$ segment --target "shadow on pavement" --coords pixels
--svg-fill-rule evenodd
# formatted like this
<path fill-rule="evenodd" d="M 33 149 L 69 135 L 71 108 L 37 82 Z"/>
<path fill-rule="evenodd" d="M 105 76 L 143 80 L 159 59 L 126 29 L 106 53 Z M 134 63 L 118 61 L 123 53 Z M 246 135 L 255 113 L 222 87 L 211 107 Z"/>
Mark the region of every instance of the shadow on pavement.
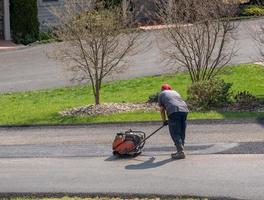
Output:
<path fill-rule="evenodd" d="M 132 156 L 128 156 L 118 157 L 112 155 L 112 156 L 109 157 L 104 160 L 105 161 L 115 161 L 126 160 L 130 160 L 141 161 L 143 160 L 136 159 L 136 158 Z"/>
<path fill-rule="evenodd" d="M 171 159 L 171 158 L 156 162 L 155 161 L 154 163 L 155 159 L 156 158 L 152 157 L 148 160 L 143 162 L 143 163 L 127 165 L 125 168 L 125 169 L 130 170 L 140 170 L 154 168 L 160 167 L 174 160 Z"/>
<path fill-rule="evenodd" d="M 264 118 L 260 118 L 258 119 L 257 120 L 258 124 L 264 128 Z"/>
<path fill-rule="evenodd" d="M 118 159 L 114 156 L 111 156 L 107 158 L 103 161 L 114 161 Z"/>

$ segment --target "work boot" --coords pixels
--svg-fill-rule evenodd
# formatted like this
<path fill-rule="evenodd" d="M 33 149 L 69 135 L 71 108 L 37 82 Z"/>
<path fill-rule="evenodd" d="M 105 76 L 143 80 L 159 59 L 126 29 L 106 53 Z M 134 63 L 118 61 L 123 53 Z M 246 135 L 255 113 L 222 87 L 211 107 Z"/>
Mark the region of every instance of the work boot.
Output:
<path fill-rule="evenodd" d="M 184 152 L 184 148 L 182 144 L 178 144 L 177 146 L 176 144 L 177 152 L 178 153 L 175 153 L 171 154 L 172 159 L 176 159 L 177 160 L 181 159 L 185 159 L 185 157 L 186 157 Z"/>

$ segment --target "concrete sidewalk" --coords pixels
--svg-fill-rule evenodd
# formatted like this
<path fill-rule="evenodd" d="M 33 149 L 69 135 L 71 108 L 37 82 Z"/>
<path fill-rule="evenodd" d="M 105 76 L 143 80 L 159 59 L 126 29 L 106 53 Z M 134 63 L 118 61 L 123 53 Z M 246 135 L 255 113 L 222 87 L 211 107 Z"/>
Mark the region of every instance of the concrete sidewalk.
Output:
<path fill-rule="evenodd" d="M 221 197 L 257 200 L 264 199 L 264 155 L 189 155 L 187 159 L 178 161 L 172 161 L 169 155 L 153 157 L 142 156 L 132 159 L 126 159 L 116 160 L 111 157 L 59 159 L 0 159 L 0 195 L 11 193 L 45 193 L 49 194 L 56 193 L 71 193 L 75 194 L 82 193 L 93 194 L 97 193 L 102 194 L 110 193 L 125 194 L 133 194 L 180 195 L 188 195 L 212 197 Z"/>
<path fill-rule="evenodd" d="M 2 51 L 15 50 L 20 49 L 26 47 L 23 45 L 18 45 L 10 41 L 8 41 L 0 40 L 0 52 Z"/>

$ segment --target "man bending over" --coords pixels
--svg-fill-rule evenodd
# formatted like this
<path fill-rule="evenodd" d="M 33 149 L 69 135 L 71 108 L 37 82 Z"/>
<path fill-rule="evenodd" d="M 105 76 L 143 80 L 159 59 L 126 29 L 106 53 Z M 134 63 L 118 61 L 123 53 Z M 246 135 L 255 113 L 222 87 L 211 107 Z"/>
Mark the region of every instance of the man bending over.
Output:
<path fill-rule="evenodd" d="M 177 151 L 176 153 L 172 153 L 171 155 L 173 159 L 184 159 L 185 157 L 184 148 L 185 136 L 186 126 L 186 122 L 187 116 L 189 111 L 187 105 L 182 99 L 179 93 L 173 90 L 171 86 L 167 84 L 163 84 L 161 87 L 161 91 L 158 97 L 158 101 L 160 108 L 161 117 L 163 121 L 164 125 L 169 125 L 169 131 L 172 139 L 176 147 Z M 166 115 L 167 113 L 168 120 L 166 120 Z"/>

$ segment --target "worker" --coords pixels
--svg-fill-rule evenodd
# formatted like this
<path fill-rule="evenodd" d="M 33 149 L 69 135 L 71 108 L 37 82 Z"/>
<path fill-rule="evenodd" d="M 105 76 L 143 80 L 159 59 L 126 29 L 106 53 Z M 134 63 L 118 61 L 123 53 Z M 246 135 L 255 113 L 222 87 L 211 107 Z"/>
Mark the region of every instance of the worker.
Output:
<path fill-rule="evenodd" d="M 182 99 L 179 93 L 172 89 L 172 87 L 168 84 L 163 84 L 161 87 L 161 91 L 158 97 L 158 101 L 160 108 L 161 117 L 163 121 L 164 126 L 168 125 L 169 127 L 169 131 L 172 139 L 176 147 L 177 151 L 176 153 L 172 153 L 171 156 L 174 159 L 183 159 L 186 157 L 184 151 L 186 124 L 187 116 L 189 111 L 187 105 Z M 166 114 L 168 119 L 167 121 L 166 116 Z"/>

